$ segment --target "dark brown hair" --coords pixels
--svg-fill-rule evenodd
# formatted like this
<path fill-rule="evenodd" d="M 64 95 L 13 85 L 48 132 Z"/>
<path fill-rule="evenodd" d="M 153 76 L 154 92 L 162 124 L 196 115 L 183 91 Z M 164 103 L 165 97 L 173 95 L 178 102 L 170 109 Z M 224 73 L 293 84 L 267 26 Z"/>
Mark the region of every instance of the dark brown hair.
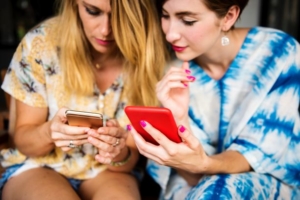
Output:
<path fill-rule="evenodd" d="M 201 0 L 207 7 L 210 10 L 216 13 L 217 17 L 221 18 L 225 16 L 230 8 L 233 6 L 238 6 L 240 9 L 240 16 L 242 12 L 247 4 L 249 0 Z M 157 2 L 158 10 L 161 12 L 162 7 L 165 2 L 169 0 L 156 0 Z"/>

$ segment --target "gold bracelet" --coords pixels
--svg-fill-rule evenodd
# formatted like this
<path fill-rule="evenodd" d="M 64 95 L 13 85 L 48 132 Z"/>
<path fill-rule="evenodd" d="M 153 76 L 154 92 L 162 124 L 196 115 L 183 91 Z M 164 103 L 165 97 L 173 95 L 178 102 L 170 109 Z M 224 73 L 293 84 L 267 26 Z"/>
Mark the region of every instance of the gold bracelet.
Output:
<path fill-rule="evenodd" d="M 109 164 L 112 166 L 117 167 L 125 165 L 130 159 L 131 157 L 131 151 L 129 147 L 127 147 L 128 149 L 128 154 L 126 158 L 122 161 L 113 162 L 113 161 Z"/>

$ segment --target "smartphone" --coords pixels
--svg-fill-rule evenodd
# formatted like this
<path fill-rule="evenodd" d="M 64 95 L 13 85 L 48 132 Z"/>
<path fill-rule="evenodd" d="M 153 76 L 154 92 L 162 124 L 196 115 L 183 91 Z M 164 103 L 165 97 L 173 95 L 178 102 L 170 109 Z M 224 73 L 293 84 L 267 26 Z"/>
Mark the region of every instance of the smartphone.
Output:
<path fill-rule="evenodd" d="M 90 112 L 79 111 L 73 110 L 66 110 L 65 114 L 66 114 L 68 124 L 72 126 L 88 127 L 97 129 L 100 127 L 106 126 L 105 125 L 105 120 L 102 114 L 98 113 Z"/>
<path fill-rule="evenodd" d="M 141 127 L 140 123 L 141 119 L 147 122 L 162 133 L 172 141 L 177 143 L 181 143 L 182 141 L 179 135 L 178 134 L 178 129 L 175 121 L 171 111 L 169 109 L 160 107 L 156 107 L 136 106 L 126 106 L 125 108 L 125 112 L 129 119 L 132 125 L 139 134 L 147 141 L 153 144 L 158 145 L 158 144 L 154 138 L 150 135 Z"/>

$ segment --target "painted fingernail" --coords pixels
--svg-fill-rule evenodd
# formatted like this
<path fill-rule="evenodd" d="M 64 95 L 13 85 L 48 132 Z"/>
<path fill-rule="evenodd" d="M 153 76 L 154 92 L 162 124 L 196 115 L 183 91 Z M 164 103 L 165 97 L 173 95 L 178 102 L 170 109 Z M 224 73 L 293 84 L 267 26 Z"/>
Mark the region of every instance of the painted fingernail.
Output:
<path fill-rule="evenodd" d="M 186 129 L 185 127 L 181 125 L 179 128 L 179 130 L 182 134 Z"/>
<path fill-rule="evenodd" d="M 128 124 L 127 127 L 127 131 L 131 131 L 131 125 Z"/>
<path fill-rule="evenodd" d="M 191 71 L 187 69 L 184 71 L 188 74 L 192 73 L 191 72 Z"/>
<path fill-rule="evenodd" d="M 188 84 L 184 83 L 182 84 L 186 87 L 188 87 Z"/>
<path fill-rule="evenodd" d="M 142 120 L 141 119 L 140 124 L 142 127 L 146 127 L 146 122 Z"/>
<path fill-rule="evenodd" d="M 187 76 L 188 79 L 192 81 L 194 81 L 196 78 L 193 76 Z"/>

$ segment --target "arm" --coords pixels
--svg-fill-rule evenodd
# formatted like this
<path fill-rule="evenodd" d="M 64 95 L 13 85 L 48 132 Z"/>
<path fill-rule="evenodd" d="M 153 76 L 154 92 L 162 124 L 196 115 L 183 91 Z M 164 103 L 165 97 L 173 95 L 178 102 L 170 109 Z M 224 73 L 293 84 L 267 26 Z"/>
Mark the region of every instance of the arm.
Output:
<path fill-rule="evenodd" d="M 67 120 L 65 114 L 66 108 L 61 108 L 55 115 L 52 120 L 47 121 L 47 108 L 38 108 L 29 106 L 17 100 L 17 109 L 16 132 L 14 135 L 14 139 L 17 149 L 25 155 L 32 157 L 43 156 L 49 153 L 55 146 L 60 148 L 64 151 L 68 151 L 72 148 L 68 146 L 71 139 L 75 145 L 78 146 L 87 143 L 87 133 L 90 128 L 86 127 L 75 127 L 67 125 L 66 122 Z"/>
<path fill-rule="evenodd" d="M 24 155 L 31 156 L 41 156 L 46 154 L 50 152 L 54 148 L 54 144 L 52 141 L 50 133 L 50 123 L 46 122 L 48 113 L 47 108 L 42 108 L 32 107 L 25 104 L 19 101 L 16 101 L 16 114 L 17 112 L 16 127 L 14 137 L 14 141 L 16 146 Z"/>

